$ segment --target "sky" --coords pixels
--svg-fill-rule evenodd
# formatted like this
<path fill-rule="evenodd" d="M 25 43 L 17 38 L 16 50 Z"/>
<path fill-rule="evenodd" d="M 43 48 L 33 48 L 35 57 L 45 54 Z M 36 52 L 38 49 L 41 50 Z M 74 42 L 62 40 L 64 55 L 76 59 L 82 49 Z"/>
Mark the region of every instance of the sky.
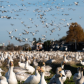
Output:
<path fill-rule="evenodd" d="M 77 22 L 84 30 L 84 10 L 83 12 L 84 4 L 84 0 L 0 0 L 0 43 L 5 43 L 3 44 L 8 45 L 9 42 L 14 44 L 15 45 L 22 45 L 26 43 L 29 43 L 31 46 L 31 40 L 32 42 L 34 37 L 35 38 L 38 40 L 39 38 L 44 39 L 43 35 L 45 35 L 45 37 L 46 39 L 41 41 L 45 42 L 43 41 L 48 40 L 58 40 L 64 36 L 68 35 L 66 33 L 69 29 L 70 23 L 75 22 Z M 19 39 L 26 40 L 23 38 L 30 38 L 26 41 L 24 42 L 20 42 L 14 38 L 17 37 Z M 25 31 L 25 30 L 29 32 L 28 35 Z M 10 34 L 7 32 L 11 32 L 12 30 L 12 33 Z M 12 39 L 9 37 L 13 36 L 13 38 Z M 9 19 L 5 17 L 10 17 L 10 19 Z M 26 35 L 22 34 L 25 33 Z M 36 33 L 33 35 L 31 34 Z M 14 30 L 18 29 L 17 30 L 17 31 Z M 69 24 L 68 26 L 66 25 Z M 77 6 L 76 4 L 77 2 Z M 21 33 L 21 37 L 20 35 Z M 31 28 L 28 28 L 29 27 Z"/>

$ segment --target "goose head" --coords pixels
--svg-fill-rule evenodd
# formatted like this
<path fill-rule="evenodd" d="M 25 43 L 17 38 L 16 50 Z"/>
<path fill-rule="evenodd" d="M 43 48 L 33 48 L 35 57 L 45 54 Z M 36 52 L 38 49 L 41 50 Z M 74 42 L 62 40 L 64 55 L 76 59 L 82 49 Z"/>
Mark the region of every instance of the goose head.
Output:
<path fill-rule="evenodd" d="M 82 71 L 84 71 L 84 68 L 82 67 L 79 69 Z"/>
<path fill-rule="evenodd" d="M 14 67 L 13 61 L 10 61 L 10 67 Z"/>
<path fill-rule="evenodd" d="M 35 57 L 33 57 L 34 62 L 35 61 Z"/>
<path fill-rule="evenodd" d="M 58 71 L 61 71 L 63 69 L 60 67 L 58 67 Z"/>
<path fill-rule="evenodd" d="M 38 66 L 34 69 L 39 70 L 40 70 L 40 67 Z"/>
<path fill-rule="evenodd" d="M 6 54 L 6 52 L 3 53 Z"/>
<path fill-rule="evenodd" d="M 56 74 L 57 74 L 61 73 L 59 72 L 62 71 L 62 68 L 60 67 L 59 66 L 56 70 Z"/>
<path fill-rule="evenodd" d="M 12 55 L 12 53 L 10 53 L 8 54 Z"/>
<path fill-rule="evenodd" d="M 25 61 L 28 61 L 28 57 L 27 58 L 26 56 Z"/>
<path fill-rule="evenodd" d="M 45 62 L 43 62 L 44 67 L 45 66 Z"/>
<path fill-rule="evenodd" d="M 66 57 L 66 54 L 64 54 L 64 57 Z"/>
<path fill-rule="evenodd" d="M 43 67 L 41 67 L 40 70 L 41 72 L 45 72 L 45 68 Z"/>
<path fill-rule="evenodd" d="M 65 61 L 62 61 L 61 64 L 62 69 L 64 69 Z"/>
<path fill-rule="evenodd" d="M 65 65 L 67 63 L 64 61 L 60 64 Z"/>
<path fill-rule="evenodd" d="M 34 61 L 35 57 L 33 57 L 33 59 Z"/>
<path fill-rule="evenodd" d="M 55 78 L 59 77 L 63 77 L 64 75 L 62 73 L 58 73 L 60 74 L 55 75 Z"/>
<path fill-rule="evenodd" d="M 13 61 L 10 61 L 10 66 L 14 66 Z"/>
<path fill-rule="evenodd" d="M 78 72 L 81 71 L 81 67 L 78 67 L 77 70 Z"/>

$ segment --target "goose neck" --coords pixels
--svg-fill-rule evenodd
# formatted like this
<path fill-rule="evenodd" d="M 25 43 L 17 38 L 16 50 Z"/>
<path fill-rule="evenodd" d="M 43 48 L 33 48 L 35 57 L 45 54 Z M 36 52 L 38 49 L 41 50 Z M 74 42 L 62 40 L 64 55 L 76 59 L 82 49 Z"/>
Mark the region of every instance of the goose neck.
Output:
<path fill-rule="evenodd" d="M 81 71 L 81 79 L 83 76 L 83 71 Z"/>
<path fill-rule="evenodd" d="M 13 67 L 15 66 L 11 66 L 10 69 L 10 71 L 13 71 Z"/>
<path fill-rule="evenodd" d="M 79 72 L 78 70 L 78 74 L 81 74 L 80 70 Z"/>
<path fill-rule="evenodd" d="M 41 79 L 44 79 L 44 72 L 42 72 L 41 75 Z"/>
<path fill-rule="evenodd" d="M 30 65 L 28 63 L 28 59 L 26 62 L 26 66 Z"/>
<path fill-rule="evenodd" d="M 0 76 L 2 76 L 1 72 L 0 71 Z"/>
<path fill-rule="evenodd" d="M 61 68 L 64 69 L 64 65 L 61 64 Z"/>
<path fill-rule="evenodd" d="M 56 83 L 59 84 L 63 84 L 62 80 L 61 82 L 61 77 L 59 77 L 59 74 L 56 74 L 55 77 Z"/>
<path fill-rule="evenodd" d="M 10 67 L 9 77 L 10 79 L 12 75 L 13 77 L 13 66 Z"/>
<path fill-rule="evenodd" d="M 37 76 L 39 74 L 37 69 L 36 71 L 35 69 L 35 75 Z"/>

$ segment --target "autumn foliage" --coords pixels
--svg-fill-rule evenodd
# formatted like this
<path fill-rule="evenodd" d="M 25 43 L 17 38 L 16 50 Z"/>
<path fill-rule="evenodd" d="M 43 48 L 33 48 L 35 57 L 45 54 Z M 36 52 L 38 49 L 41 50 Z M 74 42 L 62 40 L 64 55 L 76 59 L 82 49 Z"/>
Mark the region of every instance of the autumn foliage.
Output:
<path fill-rule="evenodd" d="M 67 31 L 66 43 L 67 42 L 76 42 L 74 41 L 78 42 L 82 42 L 84 39 L 84 33 L 82 28 L 79 24 L 75 22 L 76 23 L 71 23 L 70 28 L 69 26 L 69 31 Z"/>

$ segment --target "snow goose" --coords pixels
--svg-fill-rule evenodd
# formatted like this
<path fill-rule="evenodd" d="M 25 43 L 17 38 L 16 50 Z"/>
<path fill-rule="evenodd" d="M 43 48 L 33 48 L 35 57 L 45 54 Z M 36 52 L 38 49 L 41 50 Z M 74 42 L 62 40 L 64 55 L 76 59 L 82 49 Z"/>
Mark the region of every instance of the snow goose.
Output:
<path fill-rule="evenodd" d="M 84 84 L 84 78 L 83 74 L 84 68 L 81 68 L 81 75 L 80 79 L 76 80 L 75 84 Z"/>
<path fill-rule="evenodd" d="M 23 80 L 24 81 L 31 75 L 23 72 L 18 72 L 15 74 L 18 81 L 20 81 L 20 84 Z"/>
<path fill-rule="evenodd" d="M 8 84 L 8 83 L 5 77 L 4 76 L 0 76 L 0 84 Z"/>
<path fill-rule="evenodd" d="M 40 71 L 41 69 L 41 74 L 40 83 L 38 84 L 47 84 L 44 78 L 44 75 L 45 69 L 46 68 L 42 67 L 41 67 Z"/>
<path fill-rule="evenodd" d="M 64 75 L 61 80 L 63 82 L 65 82 L 66 78 L 66 77 L 65 73 L 63 69 L 64 69 L 64 66 L 65 62 L 63 62 L 65 61 L 61 62 L 61 66 L 62 70 L 59 72 Z"/>
<path fill-rule="evenodd" d="M 45 65 L 44 61 L 43 64 L 44 66 L 41 66 L 45 69 L 44 76 L 50 76 L 51 73 L 48 71 L 51 71 L 47 69 L 51 67 L 45 66 Z"/>
<path fill-rule="evenodd" d="M 70 79 L 72 75 L 71 71 L 69 70 L 62 70 L 62 74 L 64 75 L 65 73 L 65 76 L 64 79 L 65 77 Z M 61 63 L 61 68 L 64 69 L 65 61 L 64 61 L 62 62 Z"/>
<path fill-rule="evenodd" d="M 10 69 L 9 73 L 7 77 L 8 84 L 17 84 L 17 80 L 14 72 L 13 73 L 13 69 L 14 65 L 13 67 L 13 61 L 10 61 Z"/>
<path fill-rule="evenodd" d="M 46 61 L 47 64 L 51 64 L 57 61 L 55 59 L 51 59 Z"/>
<path fill-rule="evenodd" d="M 61 73 L 60 73 L 56 75 L 55 76 L 56 84 L 63 84 L 62 77 L 65 76 Z"/>
<path fill-rule="evenodd" d="M 33 64 L 35 67 L 39 65 L 38 64 L 35 60 L 35 57 L 33 57 Z"/>
<path fill-rule="evenodd" d="M 29 73 L 33 73 L 35 70 L 35 68 L 29 65 L 28 62 L 28 57 L 26 58 L 25 69 L 27 69 Z"/>
<path fill-rule="evenodd" d="M 63 76 L 60 72 L 59 74 L 55 74 L 55 78 L 51 81 L 50 82 L 49 84 L 63 84 L 63 81 L 61 80 L 64 75 Z"/>
<path fill-rule="evenodd" d="M 84 66 L 84 61 L 80 60 L 80 64 Z"/>
<path fill-rule="evenodd" d="M 5 72 L 0 68 L 0 76 L 2 76 L 1 72 Z"/>
<path fill-rule="evenodd" d="M 66 78 L 70 79 L 72 75 L 71 71 L 69 70 L 64 70 L 66 77 Z"/>
<path fill-rule="evenodd" d="M 76 82 L 79 78 L 80 80 L 81 74 L 81 70 L 80 69 L 82 68 L 78 67 L 77 72 L 79 73 L 75 73 L 73 77 L 73 81 Z"/>
<path fill-rule="evenodd" d="M 21 60 L 23 59 L 21 59 L 23 55 L 24 54 L 20 54 L 20 61 L 18 62 L 18 66 L 22 68 L 25 68 L 25 63 L 21 63 Z"/>
<path fill-rule="evenodd" d="M 64 60 L 67 64 L 68 60 L 66 58 L 66 53 L 63 58 L 63 62 Z"/>
<path fill-rule="evenodd" d="M 57 67 L 56 72 L 56 74 L 59 74 L 62 69 L 61 67 Z M 55 83 L 55 75 L 50 79 L 50 84 L 53 80 Z"/>
<path fill-rule="evenodd" d="M 19 72 L 23 72 L 21 73 L 26 72 L 27 72 L 29 71 L 20 67 L 14 67 L 13 70 L 15 73 Z"/>
<path fill-rule="evenodd" d="M 40 81 L 40 75 L 38 71 L 39 69 L 40 71 L 40 67 L 38 65 L 35 69 L 35 75 L 32 75 L 27 78 L 23 84 L 38 84 Z"/>
<path fill-rule="evenodd" d="M 24 68 L 25 68 L 25 63 L 18 62 L 19 67 Z"/>
<path fill-rule="evenodd" d="M 45 66 L 45 71 L 49 71 L 53 68 L 47 65 L 46 67 L 45 62 L 43 62 L 44 68 Z"/>
<path fill-rule="evenodd" d="M 1 57 L 0 58 L 1 62 L 4 62 L 5 58 L 4 59 L 3 53 L 1 53 Z"/>

